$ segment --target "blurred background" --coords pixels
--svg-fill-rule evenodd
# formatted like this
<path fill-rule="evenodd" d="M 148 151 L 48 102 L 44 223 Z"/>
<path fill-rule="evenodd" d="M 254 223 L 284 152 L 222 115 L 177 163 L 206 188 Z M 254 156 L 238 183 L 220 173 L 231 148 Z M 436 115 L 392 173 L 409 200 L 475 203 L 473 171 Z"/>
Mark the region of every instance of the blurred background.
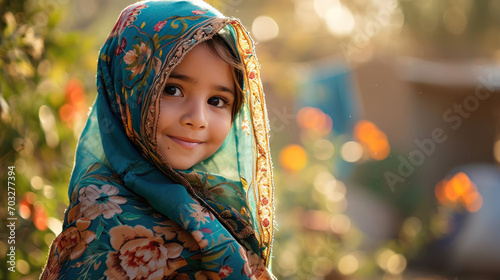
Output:
<path fill-rule="evenodd" d="M 500 107 L 500 1 L 490 0 L 274 0 L 207 0 L 226 15 L 240 18 L 255 39 L 268 106 L 274 167 L 277 230 L 275 235 L 273 269 L 278 279 L 491 280 L 500 278 L 500 220 L 495 216 L 500 210 Z M 2 181 L 1 204 L 7 205 L 7 179 L 10 166 L 14 166 L 16 189 L 16 273 L 8 272 L 9 228 L 0 226 L 0 279 L 37 279 L 46 261 L 49 245 L 61 229 L 64 211 L 68 204 L 67 188 L 73 164 L 76 143 L 96 94 L 95 81 L 97 54 L 122 9 L 135 1 L 113 0 L 0 0 L 0 177 Z M 0 212 L 6 226 L 9 215 L 6 206 Z"/>

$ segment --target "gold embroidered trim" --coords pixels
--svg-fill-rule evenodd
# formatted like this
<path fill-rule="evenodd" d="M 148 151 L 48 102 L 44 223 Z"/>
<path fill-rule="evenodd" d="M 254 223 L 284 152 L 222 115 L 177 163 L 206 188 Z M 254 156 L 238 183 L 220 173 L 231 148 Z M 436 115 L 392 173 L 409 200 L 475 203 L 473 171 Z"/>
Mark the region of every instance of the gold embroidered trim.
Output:
<path fill-rule="evenodd" d="M 271 158 L 269 144 L 269 125 L 263 90 L 260 75 L 259 65 L 255 54 L 253 41 L 246 30 L 238 20 L 234 19 L 231 23 L 237 34 L 237 47 L 244 65 L 246 90 L 251 94 L 248 95 L 254 134 L 256 139 L 257 158 L 256 167 L 256 182 L 259 195 L 257 204 L 259 228 L 261 235 L 261 242 L 266 248 L 262 254 L 266 265 L 269 265 L 272 244 L 273 240 L 274 222 L 273 190 L 274 192 Z"/>

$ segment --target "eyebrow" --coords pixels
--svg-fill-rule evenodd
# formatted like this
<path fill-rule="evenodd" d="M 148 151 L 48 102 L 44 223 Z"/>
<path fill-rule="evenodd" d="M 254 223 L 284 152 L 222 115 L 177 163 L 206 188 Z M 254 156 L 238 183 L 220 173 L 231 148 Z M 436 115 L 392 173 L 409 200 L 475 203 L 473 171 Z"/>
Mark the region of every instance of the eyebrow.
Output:
<path fill-rule="evenodd" d="M 198 81 L 198 80 L 190 76 L 178 73 L 172 72 L 169 77 L 170 78 L 178 79 L 192 84 L 196 84 Z M 231 89 L 225 86 L 221 85 L 214 85 L 212 88 L 218 91 L 221 91 L 230 93 L 234 95 L 235 95 L 235 92 Z"/>

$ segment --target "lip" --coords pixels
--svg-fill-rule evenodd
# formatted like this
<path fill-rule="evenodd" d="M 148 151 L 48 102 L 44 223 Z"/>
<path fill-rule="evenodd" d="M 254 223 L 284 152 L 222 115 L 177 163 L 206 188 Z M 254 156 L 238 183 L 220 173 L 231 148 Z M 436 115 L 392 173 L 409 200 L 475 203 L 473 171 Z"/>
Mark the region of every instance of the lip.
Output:
<path fill-rule="evenodd" d="M 200 146 L 203 142 L 199 140 L 195 139 L 187 138 L 183 137 L 171 136 L 169 135 L 168 137 L 173 141 L 183 147 L 189 149 L 194 149 Z"/>

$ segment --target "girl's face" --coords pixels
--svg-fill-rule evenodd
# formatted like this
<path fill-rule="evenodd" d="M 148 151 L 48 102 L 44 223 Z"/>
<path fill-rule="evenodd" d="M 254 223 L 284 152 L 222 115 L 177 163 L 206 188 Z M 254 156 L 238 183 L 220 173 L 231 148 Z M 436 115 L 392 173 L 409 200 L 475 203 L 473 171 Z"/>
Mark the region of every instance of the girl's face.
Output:
<path fill-rule="evenodd" d="M 173 70 L 170 75 L 162 97 L 158 134 L 158 142 L 159 150 L 164 159 L 175 169 L 185 170 L 213 155 L 222 145 L 232 125 L 232 118 L 231 113 L 235 97 L 235 86 L 233 81 L 232 70 L 230 66 L 220 58 L 209 50 L 205 43 L 201 43 L 188 52 L 180 63 Z"/>

